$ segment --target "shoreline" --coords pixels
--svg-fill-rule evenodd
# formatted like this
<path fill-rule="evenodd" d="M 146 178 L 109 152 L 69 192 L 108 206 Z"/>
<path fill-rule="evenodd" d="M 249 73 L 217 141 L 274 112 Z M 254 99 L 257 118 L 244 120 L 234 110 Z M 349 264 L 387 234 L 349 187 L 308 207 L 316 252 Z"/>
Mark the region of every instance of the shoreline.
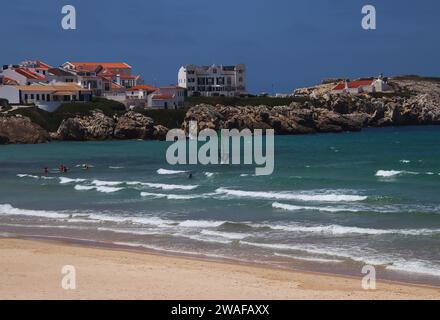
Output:
<path fill-rule="evenodd" d="M 99 245 L 76 243 L 61 240 L 10 238 L 2 237 L 0 243 L 0 298 L 7 299 L 203 299 L 372 299 L 440 299 L 440 288 L 383 280 L 377 280 L 377 290 L 363 290 L 361 284 L 361 277 L 328 274 L 311 271 L 287 270 L 255 264 L 240 263 L 233 261 L 218 261 L 197 257 L 191 257 L 168 253 L 154 252 L 137 248 L 129 248 L 103 243 Z M 61 269 L 63 265 L 72 265 L 76 268 L 78 286 L 77 290 L 65 290 L 61 288 Z M 40 284 L 41 290 L 36 289 Z"/>

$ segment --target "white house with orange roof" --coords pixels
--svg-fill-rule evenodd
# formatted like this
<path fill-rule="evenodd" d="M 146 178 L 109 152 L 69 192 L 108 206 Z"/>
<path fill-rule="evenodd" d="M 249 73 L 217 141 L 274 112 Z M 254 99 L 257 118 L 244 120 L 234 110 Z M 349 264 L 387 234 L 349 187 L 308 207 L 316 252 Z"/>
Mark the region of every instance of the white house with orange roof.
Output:
<path fill-rule="evenodd" d="M 356 94 L 365 93 L 384 92 L 388 92 L 392 91 L 391 86 L 387 83 L 387 79 L 381 75 L 376 79 L 369 79 L 352 81 L 348 81 L 341 82 L 332 89 L 332 93 L 337 93 L 335 94 L 341 93 Z"/>
<path fill-rule="evenodd" d="M 152 93 L 158 90 L 159 89 L 155 87 L 150 85 L 145 84 L 141 84 L 130 88 L 126 90 L 126 95 L 127 99 L 138 99 L 143 100 L 147 99 L 147 96 Z"/>
<path fill-rule="evenodd" d="M 52 68 L 53 67 L 39 60 L 26 60 L 22 62 L 21 61 L 20 66 L 29 70 L 33 72 L 41 75 L 46 76 L 48 72 L 48 70 Z"/>
<path fill-rule="evenodd" d="M 140 75 L 132 75 L 132 67 L 124 62 L 73 62 L 69 61 L 64 63 L 61 67 L 68 70 L 77 72 L 80 76 L 88 77 L 93 76 L 101 78 L 101 84 L 105 85 L 99 89 L 99 92 L 95 93 L 100 96 L 102 93 L 111 91 L 111 87 L 109 84 L 105 87 L 106 80 L 109 83 L 113 82 L 126 88 L 134 87 L 141 82 Z M 91 82 L 85 81 L 88 85 Z M 91 84 L 92 87 L 95 85 Z M 93 89 L 97 89 L 99 88 L 92 88 Z"/>
<path fill-rule="evenodd" d="M 156 91 L 148 95 L 147 100 L 147 104 L 148 108 L 161 109 L 174 109 L 183 108 L 184 106 L 185 93 L 186 89 L 178 86 L 162 86 L 164 87 L 159 87 Z"/>
<path fill-rule="evenodd" d="M 15 104 L 28 105 L 33 104 L 39 108 L 46 111 L 51 112 L 55 111 L 61 104 L 66 103 L 86 102 L 91 100 L 92 96 L 92 92 L 75 84 L 60 84 L 58 85 L 35 85 L 13 86 L 0 86 L 0 98 L 4 98 L 11 104 Z"/>
<path fill-rule="evenodd" d="M 23 67 L 10 65 L 5 65 L 7 66 L 3 66 L 3 70 L 1 71 L 1 75 L 6 78 L 16 81 L 20 85 L 29 85 L 35 83 L 41 83 L 46 81 L 45 76 L 34 72 L 28 69 Z"/>

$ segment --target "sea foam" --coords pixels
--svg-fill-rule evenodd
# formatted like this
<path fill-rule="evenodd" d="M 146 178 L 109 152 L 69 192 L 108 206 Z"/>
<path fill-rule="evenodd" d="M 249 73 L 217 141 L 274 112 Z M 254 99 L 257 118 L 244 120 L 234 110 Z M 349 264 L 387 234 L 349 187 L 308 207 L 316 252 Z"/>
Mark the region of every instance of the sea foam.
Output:
<path fill-rule="evenodd" d="M 216 193 L 220 194 L 224 194 L 230 196 L 248 198 L 272 199 L 277 200 L 293 200 L 306 201 L 329 202 L 347 202 L 362 201 L 367 199 L 367 196 L 354 195 L 340 194 L 335 193 L 331 194 L 324 193 L 320 194 L 294 193 L 281 191 L 279 192 L 248 191 L 237 190 L 222 188 L 217 188 Z"/>

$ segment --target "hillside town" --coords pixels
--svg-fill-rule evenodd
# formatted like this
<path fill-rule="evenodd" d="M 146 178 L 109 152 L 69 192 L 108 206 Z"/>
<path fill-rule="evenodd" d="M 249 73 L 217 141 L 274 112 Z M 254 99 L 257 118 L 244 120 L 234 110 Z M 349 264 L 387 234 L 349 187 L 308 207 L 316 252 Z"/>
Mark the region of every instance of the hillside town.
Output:
<path fill-rule="evenodd" d="M 245 71 L 245 65 L 229 66 L 218 65 L 204 66 L 198 66 L 192 65 L 182 66 L 178 72 L 178 85 L 157 86 L 145 84 L 141 76 L 133 73 L 130 65 L 125 62 L 78 62 L 68 61 L 57 67 L 52 66 L 40 60 L 27 60 L 17 64 L 3 65 L 0 75 L 0 99 L 4 99 L 11 105 L 26 107 L 32 105 L 49 112 L 55 111 L 62 103 L 79 103 L 91 101 L 93 97 L 99 97 L 123 103 L 129 109 L 136 107 L 156 109 L 176 109 L 184 107 L 185 96 L 234 96 L 246 94 Z"/>

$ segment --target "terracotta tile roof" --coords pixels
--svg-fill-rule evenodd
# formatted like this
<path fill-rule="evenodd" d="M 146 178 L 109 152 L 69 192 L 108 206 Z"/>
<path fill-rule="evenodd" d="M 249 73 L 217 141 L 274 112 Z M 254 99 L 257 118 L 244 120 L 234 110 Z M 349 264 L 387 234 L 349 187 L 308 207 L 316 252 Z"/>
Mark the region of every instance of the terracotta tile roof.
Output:
<path fill-rule="evenodd" d="M 141 76 L 137 75 L 128 75 L 122 74 L 120 75 L 119 75 L 121 79 L 137 79 Z"/>
<path fill-rule="evenodd" d="M 14 87 L 22 91 L 32 91 L 51 92 L 58 92 L 67 91 L 72 92 L 85 91 L 89 91 L 91 90 L 84 89 L 77 85 L 73 84 L 68 84 L 70 85 L 38 85 L 20 86 L 16 86 Z"/>
<path fill-rule="evenodd" d="M 164 93 L 160 94 L 154 94 L 152 97 L 153 100 L 165 100 L 174 98 L 175 95 L 173 94 Z"/>
<path fill-rule="evenodd" d="M 15 71 L 16 72 L 24 76 L 28 79 L 37 80 L 41 80 L 45 79 L 45 77 L 41 75 L 35 73 L 27 69 L 21 67 L 19 68 L 14 69 Z"/>
<path fill-rule="evenodd" d="M 350 88 L 357 88 L 365 86 L 370 86 L 375 81 L 373 80 L 359 80 L 355 81 L 351 81 L 347 83 L 349 89 Z M 335 90 L 344 90 L 345 88 L 345 84 L 346 83 L 342 82 L 337 85 L 337 86 L 332 89 Z"/>
<path fill-rule="evenodd" d="M 79 66 L 101 66 L 104 68 L 115 69 L 113 68 L 126 69 L 131 69 L 131 66 L 124 62 L 70 62 L 69 60 L 69 63 L 73 65 L 77 68 Z"/>
<path fill-rule="evenodd" d="M 126 88 L 118 84 L 114 83 L 113 84 L 112 82 L 111 87 L 112 90 L 117 90 L 124 89 Z"/>
<path fill-rule="evenodd" d="M 6 85 L 19 85 L 17 81 L 14 80 L 7 77 L 4 77 L 3 80 L 3 84 Z"/>
<path fill-rule="evenodd" d="M 59 76 L 73 76 L 73 74 L 61 68 L 52 68 L 48 69 L 48 72 L 54 75 Z"/>
<path fill-rule="evenodd" d="M 143 84 L 139 84 L 141 85 L 138 85 L 134 87 L 128 89 L 128 91 L 136 91 L 141 90 L 152 91 L 156 91 L 157 89 L 156 87 L 149 85 Z"/>

